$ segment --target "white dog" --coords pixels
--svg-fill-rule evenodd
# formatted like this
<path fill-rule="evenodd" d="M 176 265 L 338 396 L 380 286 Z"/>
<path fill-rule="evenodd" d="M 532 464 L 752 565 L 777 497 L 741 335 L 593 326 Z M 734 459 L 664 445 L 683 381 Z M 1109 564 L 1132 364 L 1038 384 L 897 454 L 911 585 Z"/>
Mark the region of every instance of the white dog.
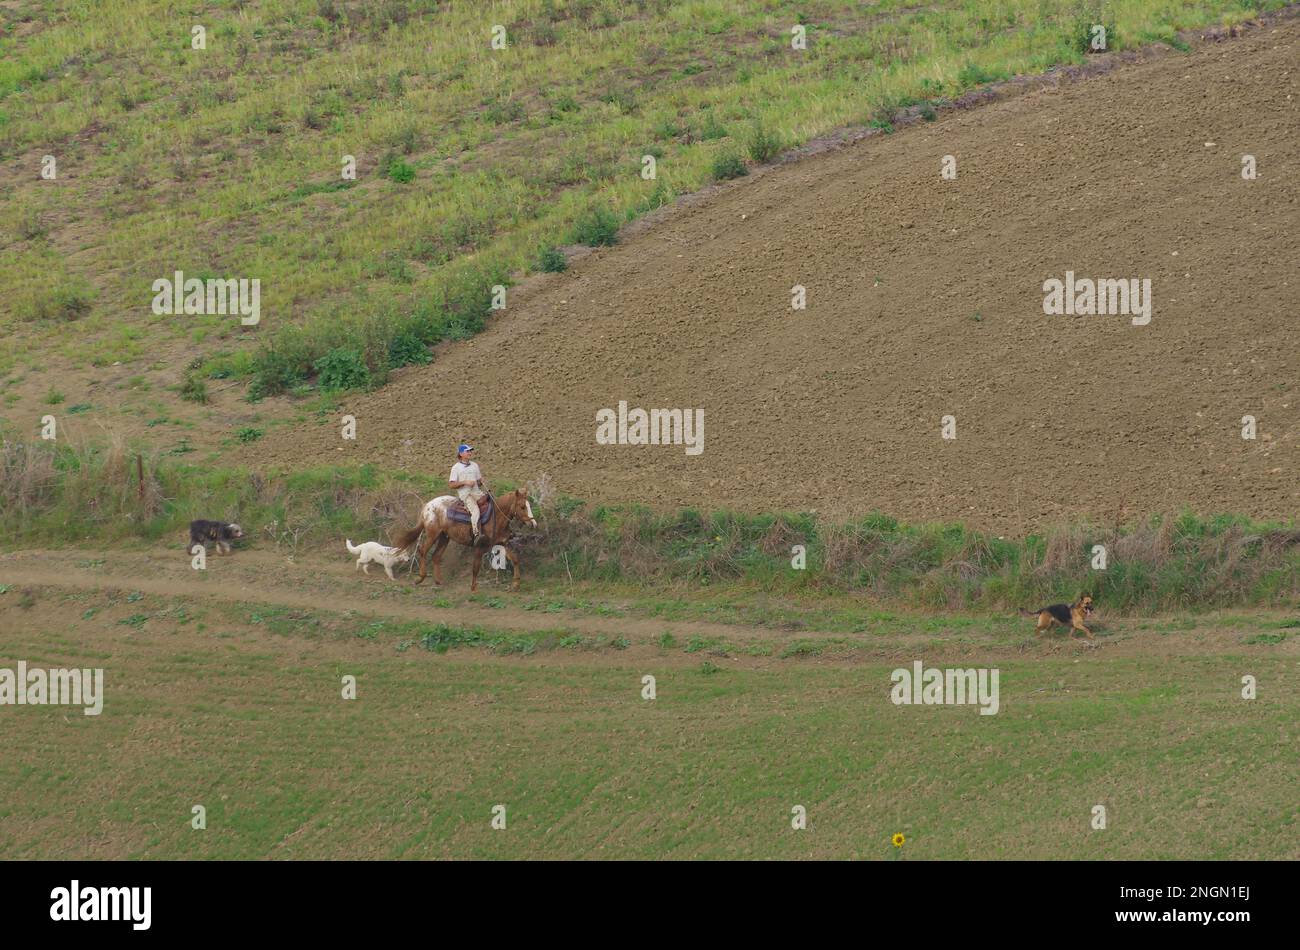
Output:
<path fill-rule="evenodd" d="M 358 555 L 356 566 L 365 573 L 369 574 L 369 563 L 373 561 L 382 564 L 388 577 L 395 580 L 392 570 L 393 565 L 405 562 L 411 557 L 411 553 L 394 547 L 384 546 L 377 542 L 365 542 L 355 547 L 348 538 L 345 543 L 350 554 Z"/>

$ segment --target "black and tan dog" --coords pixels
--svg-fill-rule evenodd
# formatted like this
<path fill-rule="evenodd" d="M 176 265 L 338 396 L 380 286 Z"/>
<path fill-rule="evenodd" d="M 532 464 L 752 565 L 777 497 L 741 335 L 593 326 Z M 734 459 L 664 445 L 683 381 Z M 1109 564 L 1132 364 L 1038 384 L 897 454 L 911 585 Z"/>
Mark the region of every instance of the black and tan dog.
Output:
<path fill-rule="evenodd" d="M 1077 602 L 1071 605 L 1061 603 L 1047 606 L 1034 611 L 1020 611 L 1027 616 L 1036 616 L 1037 622 L 1035 633 L 1039 633 L 1057 623 L 1071 627 L 1071 634 L 1076 630 L 1082 630 L 1088 639 L 1094 639 L 1091 631 L 1084 625 L 1084 621 L 1093 613 L 1093 599 L 1090 595 L 1082 594 Z"/>

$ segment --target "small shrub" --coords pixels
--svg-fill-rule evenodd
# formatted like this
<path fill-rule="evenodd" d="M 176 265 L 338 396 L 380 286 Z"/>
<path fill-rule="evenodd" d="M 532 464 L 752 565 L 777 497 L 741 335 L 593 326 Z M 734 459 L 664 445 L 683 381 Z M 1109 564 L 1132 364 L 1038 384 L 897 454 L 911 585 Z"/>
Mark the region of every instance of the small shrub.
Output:
<path fill-rule="evenodd" d="M 574 97 L 565 93 L 552 101 L 548 115 L 549 119 L 558 119 L 562 114 L 579 111 L 580 106 Z"/>
<path fill-rule="evenodd" d="M 367 387 L 370 382 L 370 371 L 357 350 L 339 347 L 331 350 L 313 364 L 318 377 L 318 384 L 322 390 L 333 391 Z"/>
<path fill-rule="evenodd" d="M 180 396 L 183 400 L 205 405 L 208 401 L 208 393 L 205 381 L 192 373 L 188 373 L 180 389 Z"/>
<path fill-rule="evenodd" d="M 550 273 L 558 273 L 567 270 L 567 260 L 563 252 L 557 246 L 551 245 L 541 249 L 537 266 L 539 271 Z"/>
<path fill-rule="evenodd" d="M 619 218 L 608 208 L 600 206 L 589 210 L 576 222 L 572 234 L 572 242 L 594 247 L 601 246 L 611 246 L 616 243 L 619 224 Z"/>
<path fill-rule="evenodd" d="M 432 355 L 427 347 L 414 328 L 407 328 L 397 333 L 390 343 L 388 353 L 388 361 L 390 366 L 395 368 L 410 365 L 424 365 L 432 361 Z"/>
<path fill-rule="evenodd" d="M 384 158 L 381 162 L 381 175 L 396 183 L 405 184 L 413 180 L 415 176 L 415 169 L 395 154 L 390 152 Z"/>
<path fill-rule="evenodd" d="M 767 162 L 781 151 L 783 144 L 779 133 L 766 128 L 760 120 L 756 120 L 753 124 L 747 137 L 746 146 L 750 158 L 757 163 Z"/>
<path fill-rule="evenodd" d="M 727 180 L 745 176 L 748 172 L 743 159 L 736 151 L 728 149 L 717 154 L 713 161 L 711 171 L 712 176 L 715 181 Z"/>
<path fill-rule="evenodd" d="M 239 441 L 243 443 L 250 443 L 258 440 L 264 435 L 264 431 L 253 427 L 242 427 L 237 431 L 236 435 Z"/>
<path fill-rule="evenodd" d="M 306 354 L 296 348 L 278 347 L 273 345 L 256 353 L 253 362 L 248 398 L 253 401 L 287 392 L 305 380 L 311 365 Z"/>

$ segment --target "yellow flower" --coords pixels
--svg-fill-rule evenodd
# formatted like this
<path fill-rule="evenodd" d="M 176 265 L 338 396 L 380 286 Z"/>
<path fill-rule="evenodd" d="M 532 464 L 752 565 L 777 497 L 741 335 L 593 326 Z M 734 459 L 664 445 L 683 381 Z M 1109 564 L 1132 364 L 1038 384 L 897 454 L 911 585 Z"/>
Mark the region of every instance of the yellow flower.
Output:
<path fill-rule="evenodd" d="M 905 842 L 905 836 L 899 832 L 892 836 L 892 844 L 897 848 L 901 848 Z"/>

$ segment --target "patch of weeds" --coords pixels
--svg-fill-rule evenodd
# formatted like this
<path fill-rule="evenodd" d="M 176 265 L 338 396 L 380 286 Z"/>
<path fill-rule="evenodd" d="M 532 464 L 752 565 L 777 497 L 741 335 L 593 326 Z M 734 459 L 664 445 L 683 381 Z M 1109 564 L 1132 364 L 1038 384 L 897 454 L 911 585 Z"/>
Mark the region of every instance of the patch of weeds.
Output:
<path fill-rule="evenodd" d="M 289 200 L 299 200 L 312 195 L 322 193 L 331 193 L 352 188 L 357 184 L 356 180 L 340 179 L 342 180 L 317 183 L 306 183 L 293 190 L 289 196 Z"/>
<path fill-rule="evenodd" d="M 417 332 L 412 327 L 399 332 L 390 343 L 388 355 L 389 365 L 394 368 L 410 365 L 425 365 L 432 361 L 432 355 L 427 346 L 420 338 Z"/>
<path fill-rule="evenodd" d="M 495 100 L 488 104 L 484 112 L 484 118 L 489 122 L 495 125 L 509 124 L 523 119 L 526 115 L 526 109 L 522 102 L 514 99 L 503 101 Z"/>
<path fill-rule="evenodd" d="M 559 273 L 567 270 L 567 260 L 563 252 L 557 246 L 551 245 L 541 249 L 536 266 L 539 271 L 549 273 Z"/>
<path fill-rule="evenodd" d="M 134 603 L 142 600 L 144 596 L 142 592 L 136 591 L 137 592 L 131 592 L 126 598 L 127 603 Z"/>
<path fill-rule="evenodd" d="M 181 382 L 181 399 L 188 403 L 196 403 L 202 405 L 208 402 L 208 383 L 191 373 L 185 373 L 185 382 Z"/>
<path fill-rule="evenodd" d="M 700 665 L 699 672 L 704 675 L 712 675 L 720 672 L 722 668 L 711 662 L 706 660 Z"/>
<path fill-rule="evenodd" d="M 358 350 L 339 347 L 329 351 L 314 363 L 314 368 L 318 375 L 318 383 L 322 390 L 337 391 L 367 387 L 371 380 L 369 369 Z"/>
<path fill-rule="evenodd" d="M 746 148 L 751 159 L 757 163 L 767 162 L 781 151 L 783 143 L 779 133 L 769 129 L 759 120 L 755 120 L 751 127 L 746 139 Z"/>
<path fill-rule="evenodd" d="M 239 429 L 236 434 L 238 440 L 242 443 L 250 443 L 258 440 L 264 435 L 264 431 L 255 427 L 247 426 Z"/>
<path fill-rule="evenodd" d="M 711 110 L 707 113 L 705 122 L 700 134 L 700 138 L 705 141 L 711 141 L 727 137 L 729 133 L 726 128 L 719 123 L 714 112 Z"/>
<path fill-rule="evenodd" d="M 809 656 L 819 656 L 824 651 L 822 646 L 815 641 L 793 641 L 785 646 L 779 654 L 780 658 L 787 658 Z"/>
<path fill-rule="evenodd" d="M 1288 633 L 1261 633 L 1245 639 L 1241 642 L 1246 645 L 1276 645 L 1281 643 L 1288 638 Z"/>
<path fill-rule="evenodd" d="M 965 88 L 993 83 L 1005 78 L 1005 74 L 999 72 L 987 70 L 975 63 L 966 63 L 958 72 L 958 83 L 960 87 Z"/>
<path fill-rule="evenodd" d="M 133 627 L 137 629 L 147 622 L 148 618 L 145 614 L 134 614 L 117 622 L 120 624 Z"/>
<path fill-rule="evenodd" d="M 380 175 L 396 183 L 403 184 L 411 182 L 415 177 L 415 169 L 401 158 L 395 152 L 389 152 L 382 159 L 380 165 Z"/>
<path fill-rule="evenodd" d="M 63 393 L 52 388 L 48 390 L 44 400 L 45 404 L 52 405 L 56 405 L 62 403 L 66 398 Z"/>
<path fill-rule="evenodd" d="M 579 111 L 580 106 L 574 97 L 567 94 L 563 94 L 551 101 L 547 119 L 556 120 L 566 113 Z"/>
<path fill-rule="evenodd" d="M 714 181 L 729 180 L 748 175 L 748 170 L 745 165 L 744 160 L 739 153 L 731 149 L 725 149 L 714 156 L 711 168 L 711 175 Z"/>
<path fill-rule="evenodd" d="M 79 403 L 68 407 L 65 412 L 71 414 L 80 414 L 88 411 L 93 408 L 91 403 Z"/>
<path fill-rule="evenodd" d="M 711 639 L 698 636 L 694 636 L 688 642 L 685 648 L 685 653 L 694 653 L 706 650 L 714 650 L 722 648 L 722 641 L 715 639 Z"/>
<path fill-rule="evenodd" d="M 617 241 L 617 234 L 619 227 L 619 218 L 612 210 L 603 206 L 598 206 L 589 210 L 575 222 L 571 235 L 571 243 L 582 244 L 593 247 L 614 245 Z"/>
<path fill-rule="evenodd" d="M 469 629 L 451 626 L 445 623 L 440 623 L 430 628 L 420 637 L 419 642 L 424 649 L 439 653 L 444 653 L 453 646 L 480 644 L 485 640 L 482 632 L 476 629 Z"/>
<path fill-rule="evenodd" d="M 619 650 L 623 650 L 630 646 L 630 642 L 626 637 L 620 636 L 610 641 L 610 646 L 615 649 Z"/>

